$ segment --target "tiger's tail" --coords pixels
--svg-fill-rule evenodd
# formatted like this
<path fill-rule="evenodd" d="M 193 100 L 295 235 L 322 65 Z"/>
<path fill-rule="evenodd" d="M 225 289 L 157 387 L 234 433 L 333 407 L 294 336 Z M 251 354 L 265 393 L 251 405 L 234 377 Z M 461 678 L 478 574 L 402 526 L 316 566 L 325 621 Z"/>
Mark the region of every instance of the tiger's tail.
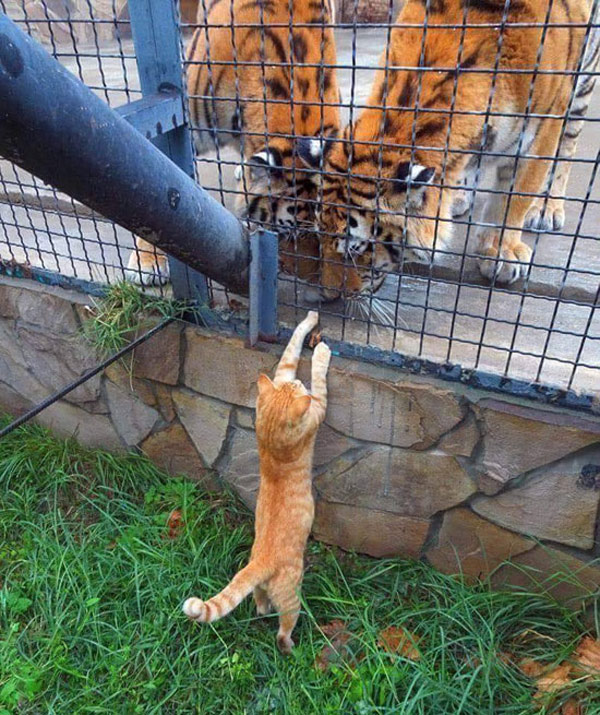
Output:
<path fill-rule="evenodd" d="M 224 617 L 237 607 L 251 592 L 254 588 L 264 582 L 269 576 L 267 569 L 261 564 L 251 561 L 248 565 L 239 571 L 228 585 L 218 594 L 207 601 L 194 597 L 187 598 L 183 606 L 183 612 L 192 620 L 209 623 Z"/>

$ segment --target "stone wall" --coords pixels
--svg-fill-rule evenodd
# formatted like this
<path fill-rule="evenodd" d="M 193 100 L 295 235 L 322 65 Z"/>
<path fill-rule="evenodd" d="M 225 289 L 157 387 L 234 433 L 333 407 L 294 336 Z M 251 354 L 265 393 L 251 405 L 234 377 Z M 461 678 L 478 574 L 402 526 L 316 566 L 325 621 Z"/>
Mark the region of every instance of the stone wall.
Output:
<path fill-rule="evenodd" d="M 453 386 L 362 363 L 333 358 L 329 379 L 330 401 L 326 423 L 319 432 L 315 457 L 316 520 L 313 531 L 317 539 L 376 556 L 423 557 L 445 572 L 461 571 L 472 581 L 494 571 L 493 583 L 529 585 L 532 578 L 541 580 L 564 567 L 577 573 L 577 579 L 557 587 L 557 595 L 577 604 L 582 589 L 600 585 L 598 514 L 600 495 L 600 419 L 494 396 L 462 386 Z M 61 435 L 75 435 L 83 444 L 121 451 L 137 447 L 172 474 L 184 473 L 211 490 L 228 483 L 250 507 L 254 506 L 258 481 L 258 463 L 253 425 L 256 376 L 273 370 L 281 348 L 246 349 L 241 339 L 175 323 L 136 350 L 131 371 L 117 363 L 39 415 L 39 420 Z M 86 317 L 85 296 L 20 280 L 0 279 L 0 408 L 17 415 L 96 364 L 96 356 L 81 336 L 81 320 Z M 308 379 L 309 361 L 303 360 L 300 377 Z M 513 565 L 497 566 L 511 557 Z"/>

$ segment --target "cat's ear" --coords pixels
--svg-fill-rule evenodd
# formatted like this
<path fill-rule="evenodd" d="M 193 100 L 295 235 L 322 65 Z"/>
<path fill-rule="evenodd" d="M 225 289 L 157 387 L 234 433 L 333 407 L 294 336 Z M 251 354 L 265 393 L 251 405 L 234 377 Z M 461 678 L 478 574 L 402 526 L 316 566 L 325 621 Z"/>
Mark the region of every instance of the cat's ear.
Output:
<path fill-rule="evenodd" d="M 268 376 L 265 374 L 261 374 L 258 379 L 257 383 L 258 391 L 259 396 L 267 396 L 271 394 L 275 390 L 275 386 Z"/>
<path fill-rule="evenodd" d="M 294 399 L 288 409 L 289 416 L 292 421 L 296 421 L 302 418 L 309 408 L 311 403 L 311 395 L 303 395 Z"/>

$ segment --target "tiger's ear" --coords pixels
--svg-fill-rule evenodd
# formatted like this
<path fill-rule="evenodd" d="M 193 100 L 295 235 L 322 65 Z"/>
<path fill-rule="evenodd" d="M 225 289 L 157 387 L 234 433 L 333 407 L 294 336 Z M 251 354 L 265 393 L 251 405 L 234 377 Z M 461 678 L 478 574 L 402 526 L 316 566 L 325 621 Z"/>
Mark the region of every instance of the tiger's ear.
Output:
<path fill-rule="evenodd" d="M 294 399 L 288 408 L 288 416 L 293 421 L 299 420 L 309 409 L 311 402 L 311 395 L 303 395 Z"/>
<path fill-rule="evenodd" d="M 265 374 L 260 374 L 257 383 L 258 392 L 259 396 L 268 396 L 272 394 L 275 390 L 275 386 L 269 377 Z"/>
<path fill-rule="evenodd" d="M 251 156 L 247 163 L 249 167 L 252 180 L 266 179 L 270 176 L 275 177 L 279 177 L 283 175 L 283 166 L 281 154 L 278 149 L 266 147 L 265 148 Z"/>
<path fill-rule="evenodd" d="M 311 169 L 318 169 L 327 157 L 334 144 L 337 134 L 332 134 L 324 138 L 303 136 L 297 138 L 296 143 L 298 156 L 307 167 Z"/>
<path fill-rule="evenodd" d="M 413 162 L 403 162 L 398 165 L 395 175 L 389 185 L 389 193 L 391 198 L 399 199 L 408 193 L 408 199 L 411 204 L 421 205 L 423 198 L 426 187 L 433 182 L 435 175 L 435 169 L 431 167 L 427 167 Z"/>

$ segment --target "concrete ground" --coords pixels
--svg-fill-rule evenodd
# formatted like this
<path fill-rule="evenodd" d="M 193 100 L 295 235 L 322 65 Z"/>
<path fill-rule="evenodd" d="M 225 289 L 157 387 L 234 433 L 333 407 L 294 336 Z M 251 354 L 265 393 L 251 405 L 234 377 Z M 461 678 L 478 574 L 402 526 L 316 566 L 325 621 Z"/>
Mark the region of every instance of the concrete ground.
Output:
<path fill-rule="evenodd" d="M 574 164 L 568 191 L 567 223 L 561 235 L 529 236 L 527 240 L 535 249 L 534 267 L 526 287 L 518 283 L 509 291 L 492 289 L 480 278 L 473 258 L 462 259 L 465 243 L 465 228 L 457 226 L 450 250 L 457 254 L 445 257 L 433 278 L 407 264 L 401 276 L 390 276 L 376 298 L 394 308 L 393 317 L 380 320 L 371 312 L 372 325 L 347 315 L 340 302 L 321 307 L 325 332 L 333 338 L 380 347 L 430 359 L 451 362 L 529 380 L 537 380 L 585 392 L 600 391 L 600 313 L 598 306 L 600 266 L 600 241 L 598 233 L 600 189 L 593 181 L 588 206 L 584 205 L 595 164 Z M 89 280 L 103 281 L 121 279 L 132 243 L 131 234 L 108 221 L 94 217 L 80 207 L 74 213 L 72 202 L 6 162 L 0 162 L 0 194 L 9 194 L 12 203 L 0 202 L 0 257 L 47 268 Z M 79 47 L 79 57 L 61 56 L 62 61 L 115 107 L 136 96 L 138 83 L 131 41 L 123 41 L 123 60 L 116 44 L 103 46 L 100 59 L 94 47 Z M 339 69 L 344 103 L 362 104 L 368 96 L 371 79 L 385 41 L 385 30 L 358 28 L 356 40 L 356 62 L 362 69 Z M 198 159 L 200 182 L 229 205 L 233 200 L 233 166 L 223 166 L 219 173 L 214 154 Z M 280 316 L 291 325 L 309 304 L 303 297 L 303 286 L 288 277 L 280 281 Z M 593 100 L 579 146 L 578 157 L 595 159 L 600 148 L 600 134 L 595 123 L 600 117 L 600 90 Z M 339 65 L 352 65 L 352 31 L 337 31 Z M 235 162 L 236 154 L 228 149 L 220 158 Z M 469 254 L 475 252 L 473 229 L 467 245 Z"/>

